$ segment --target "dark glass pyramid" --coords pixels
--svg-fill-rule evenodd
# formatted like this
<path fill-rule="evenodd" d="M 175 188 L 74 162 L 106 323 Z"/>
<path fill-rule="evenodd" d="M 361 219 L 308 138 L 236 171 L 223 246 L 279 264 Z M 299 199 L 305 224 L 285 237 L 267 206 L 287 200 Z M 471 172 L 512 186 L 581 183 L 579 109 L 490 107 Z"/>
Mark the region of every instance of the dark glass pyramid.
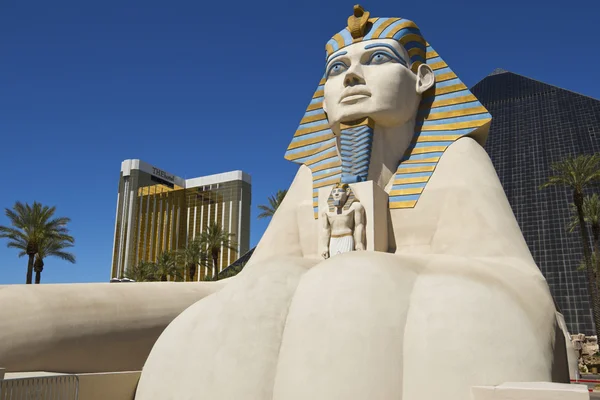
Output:
<path fill-rule="evenodd" d="M 546 278 L 556 302 L 564 316 L 571 333 L 583 333 L 590 334 L 594 332 L 584 273 L 576 270 L 582 260 L 582 249 L 579 233 L 567 233 L 566 228 L 570 219 L 569 206 L 572 194 L 569 190 L 562 188 L 538 189 L 551 173 L 550 165 L 570 154 L 588 154 L 600 151 L 600 101 L 573 92 L 500 69 L 496 69 L 471 89 L 473 93 L 494 117 L 486 146 L 533 257 Z"/>

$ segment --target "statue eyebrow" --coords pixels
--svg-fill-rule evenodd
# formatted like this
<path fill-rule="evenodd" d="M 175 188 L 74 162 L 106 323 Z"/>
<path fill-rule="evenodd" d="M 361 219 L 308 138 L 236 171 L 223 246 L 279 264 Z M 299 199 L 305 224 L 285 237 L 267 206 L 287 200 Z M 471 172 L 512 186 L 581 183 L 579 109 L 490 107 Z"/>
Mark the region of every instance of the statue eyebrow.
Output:
<path fill-rule="evenodd" d="M 388 44 L 380 43 L 375 43 L 373 44 L 367 44 L 364 48 L 365 50 L 374 48 L 378 47 L 382 47 L 386 48 L 390 50 L 401 60 L 405 62 L 407 62 L 406 61 L 403 56 L 401 56 L 397 50 L 392 46 Z"/>
<path fill-rule="evenodd" d="M 336 54 L 336 55 L 327 60 L 326 64 L 328 65 L 332 60 L 336 58 L 347 54 L 347 51 L 343 51 Z"/>

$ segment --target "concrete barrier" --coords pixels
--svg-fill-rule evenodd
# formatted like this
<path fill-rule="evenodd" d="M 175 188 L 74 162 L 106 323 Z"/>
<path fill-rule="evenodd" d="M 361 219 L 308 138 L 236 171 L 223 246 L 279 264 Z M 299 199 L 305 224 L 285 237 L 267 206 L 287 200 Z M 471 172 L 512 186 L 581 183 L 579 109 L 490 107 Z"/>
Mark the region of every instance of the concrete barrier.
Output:
<path fill-rule="evenodd" d="M 45 399 L 78 400 L 78 377 L 73 375 L 64 374 L 58 375 L 45 374 L 43 375 L 14 378 L 6 377 L 6 379 L 0 380 L 0 399 L 4 400 L 15 399 Z"/>
<path fill-rule="evenodd" d="M 600 380 L 594 379 L 572 379 L 571 382 L 573 384 L 582 384 L 587 386 L 589 391 L 593 392 L 596 387 L 600 386 Z"/>
<path fill-rule="evenodd" d="M 575 384 L 567 384 L 544 382 L 510 382 L 495 386 L 478 386 L 471 389 L 472 400 L 589 400 L 589 394 L 587 386 Z"/>
<path fill-rule="evenodd" d="M 0 399 L 49 399 L 72 400 L 134 400 L 135 394 L 141 371 L 76 374 L 56 374 L 49 372 L 37 371 L 39 372 L 8 373 L 7 379 L 0 380 Z"/>

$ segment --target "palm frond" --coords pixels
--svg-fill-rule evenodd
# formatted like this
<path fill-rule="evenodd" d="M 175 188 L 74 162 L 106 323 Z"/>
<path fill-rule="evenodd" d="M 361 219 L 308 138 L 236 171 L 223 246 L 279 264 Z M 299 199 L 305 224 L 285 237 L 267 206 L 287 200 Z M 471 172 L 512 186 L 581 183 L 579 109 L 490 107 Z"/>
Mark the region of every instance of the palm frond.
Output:
<path fill-rule="evenodd" d="M 177 263 L 177 255 L 173 252 L 167 251 L 163 251 L 159 255 L 155 264 L 156 266 L 156 273 L 157 277 L 161 280 L 166 280 L 168 276 L 174 279 L 174 280 L 183 279 L 183 267 Z"/>
<path fill-rule="evenodd" d="M 188 242 L 185 248 L 178 250 L 175 254 L 176 259 L 179 264 L 188 270 L 189 279 L 192 280 L 195 275 L 199 265 L 202 265 L 203 250 L 199 238 L 195 238 Z"/>
<path fill-rule="evenodd" d="M 594 154 L 592 155 L 587 155 L 569 156 L 559 161 L 552 164 L 551 168 L 555 175 L 548 177 L 546 182 L 539 187 L 544 188 L 551 186 L 564 186 L 572 188 L 577 193 L 582 194 L 585 188 L 592 183 L 600 180 L 600 155 Z"/>
<path fill-rule="evenodd" d="M 263 211 L 258 215 L 258 217 L 256 218 L 261 219 L 268 218 L 273 216 L 275 211 L 270 207 L 265 205 L 258 205 L 258 208 Z"/>
<path fill-rule="evenodd" d="M 583 213 L 584 221 L 592 225 L 596 225 L 600 224 L 600 196 L 594 193 L 595 194 L 584 196 L 583 200 L 582 209 Z M 577 207 L 571 202 L 569 206 L 571 216 L 570 220 L 567 226 L 567 231 L 572 232 L 579 227 L 579 220 L 577 211 Z"/>
<path fill-rule="evenodd" d="M 7 244 L 7 248 L 13 248 L 19 250 L 21 250 L 26 253 L 27 245 L 19 242 L 9 241 Z"/>
<path fill-rule="evenodd" d="M 283 201 L 287 193 L 287 190 L 278 190 L 276 194 L 271 196 L 267 199 L 269 204 L 267 205 L 258 205 L 258 207 L 262 212 L 258 215 L 257 219 L 269 218 L 273 216 Z"/>
<path fill-rule="evenodd" d="M 219 224 L 211 223 L 207 228 L 207 229 L 200 234 L 199 238 L 202 248 L 210 252 L 215 251 L 220 251 L 221 247 L 228 249 L 236 250 L 236 245 L 233 241 L 232 237 L 236 235 L 231 234 L 223 230 Z"/>
<path fill-rule="evenodd" d="M 54 251 L 50 253 L 47 255 L 57 257 L 65 261 L 67 261 L 71 263 L 76 263 L 76 259 L 74 254 L 68 252 L 60 251 Z"/>
<path fill-rule="evenodd" d="M 594 193 L 595 194 L 585 196 L 583 200 L 583 207 L 584 217 L 587 222 L 593 225 L 600 223 L 600 197 Z"/>
<path fill-rule="evenodd" d="M 574 203 L 570 203 L 569 207 L 570 209 L 571 217 L 567 226 L 567 231 L 571 233 L 575 231 L 575 229 L 579 227 L 579 221 L 577 209 Z"/>
<path fill-rule="evenodd" d="M 156 272 L 157 268 L 155 263 L 143 261 L 133 266 L 128 268 L 125 274 L 126 277 L 134 280 L 137 282 L 148 282 L 160 280 L 159 279 Z"/>
<path fill-rule="evenodd" d="M 231 238 L 235 235 L 224 231 L 220 225 L 212 222 L 199 236 L 199 240 L 208 266 L 212 265 L 214 273 L 217 279 L 219 273 L 217 265 L 217 259 L 218 259 L 222 249 L 230 249 L 236 251 L 236 245 Z"/>

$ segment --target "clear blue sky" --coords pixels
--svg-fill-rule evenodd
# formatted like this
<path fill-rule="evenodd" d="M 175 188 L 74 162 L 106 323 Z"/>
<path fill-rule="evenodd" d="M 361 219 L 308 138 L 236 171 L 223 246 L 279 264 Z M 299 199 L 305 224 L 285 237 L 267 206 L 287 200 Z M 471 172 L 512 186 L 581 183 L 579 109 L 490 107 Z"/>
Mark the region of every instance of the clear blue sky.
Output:
<path fill-rule="evenodd" d="M 256 207 L 278 189 L 288 187 L 297 168 L 282 156 L 322 74 L 325 42 L 345 25 L 355 1 L 330 0 L 276 1 L 180 1 L 128 0 L 81 1 L 1 0 L 0 5 L 0 165 L 1 176 L 0 209 L 12 206 L 16 200 L 56 205 L 58 214 L 72 218 L 71 228 L 76 240 L 77 265 L 48 258 L 41 282 L 82 282 L 105 281 L 109 278 L 118 180 L 121 160 L 137 157 L 184 178 L 240 169 L 252 174 L 253 184 L 252 246 L 258 242 L 267 224 L 256 219 Z M 598 29 L 599 1 L 559 1 L 387 1 L 373 0 L 361 3 L 373 16 L 410 18 L 418 24 L 426 38 L 469 87 L 498 67 L 600 99 Z M 0 241 L 0 283 L 25 283 L 26 259 Z M 9 223 L 2 212 L 0 224 Z"/>

